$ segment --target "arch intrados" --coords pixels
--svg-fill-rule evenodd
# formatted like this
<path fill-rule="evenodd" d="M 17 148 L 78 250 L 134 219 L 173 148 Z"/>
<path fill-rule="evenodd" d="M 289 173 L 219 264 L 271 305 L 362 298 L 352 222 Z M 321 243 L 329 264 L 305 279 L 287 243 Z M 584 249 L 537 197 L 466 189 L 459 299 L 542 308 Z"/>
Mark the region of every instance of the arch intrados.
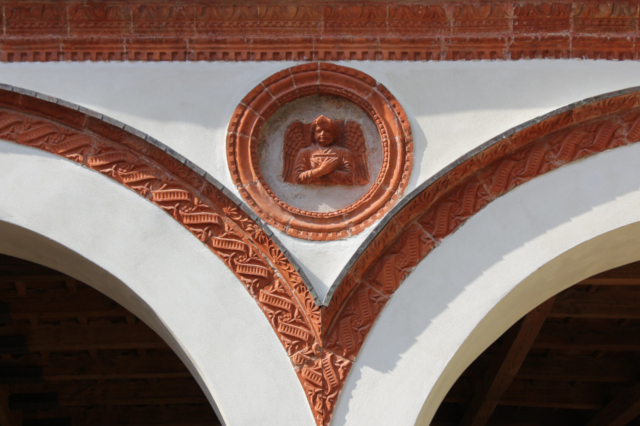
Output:
<path fill-rule="evenodd" d="M 364 244 L 364 249 L 354 255 L 325 297 L 325 303 L 329 302 L 323 312 L 323 323 L 327 324 L 328 348 L 346 358 L 354 358 L 378 314 L 403 281 L 419 263 L 445 239 L 483 208 L 521 184 L 558 168 L 594 154 L 638 141 L 640 137 L 640 100 L 638 88 L 631 88 L 582 101 L 544 115 L 507 131 L 468 153 L 422 185 L 399 203 L 374 231 Z M 346 345 L 341 341 L 340 330 L 345 328 L 344 322 L 358 322 L 359 339 L 357 345 Z M 368 298 L 371 291 L 380 294 L 371 302 L 373 315 L 361 313 L 358 307 L 362 298 Z"/>
<path fill-rule="evenodd" d="M 80 108 L 73 109 L 63 102 L 38 99 L 26 91 L 0 90 L 0 105 L 13 111 L 15 117 L 43 117 L 90 138 L 92 147 L 88 149 L 81 138 L 72 137 L 65 145 L 41 139 L 31 140 L 22 133 L 9 133 L 11 141 L 45 150 L 82 164 L 106 175 L 144 196 L 168 212 L 215 253 L 229 248 L 207 229 L 203 230 L 197 222 L 203 219 L 210 224 L 219 220 L 196 209 L 197 217 L 188 217 L 176 206 L 188 198 L 190 202 L 199 197 L 217 206 L 210 210 L 236 229 L 242 244 L 253 247 L 261 254 L 260 264 L 228 265 L 237 277 L 257 274 L 265 278 L 257 288 L 248 287 L 258 305 L 264 308 L 259 296 L 261 291 L 279 291 L 282 285 L 269 286 L 270 282 L 283 283 L 287 297 L 303 314 L 304 320 L 295 326 L 307 328 L 309 334 L 295 345 L 285 344 L 307 394 L 318 423 L 328 422 L 333 406 L 317 411 L 314 399 L 326 391 L 304 380 L 304 369 L 317 367 L 312 357 L 320 347 L 324 348 L 323 361 L 348 371 L 376 317 L 411 269 L 446 237 L 487 204 L 520 184 L 556 168 L 595 153 L 638 141 L 640 100 L 636 87 L 574 104 L 511 130 L 475 150 L 431 180 L 391 214 L 359 257 L 339 279 L 327 295 L 330 305 L 320 308 L 314 293 L 268 232 L 260 228 L 258 219 L 235 203 L 229 193 L 205 178 L 206 173 L 175 153 L 167 155 L 171 150 L 130 128 Z M 337 324 L 358 322 L 356 345 L 346 345 Z M 404 262 L 390 282 L 376 283 L 376 266 L 397 268 L 397 260 Z M 124 164 L 124 173 L 137 172 L 132 181 L 127 181 L 132 175 L 110 175 L 111 166 L 102 169 L 101 164 L 114 158 Z M 591 133 L 592 143 L 582 147 L 571 138 L 574 131 Z M 136 185 L 138 177 L 157 180 L 161 185 L 148 192 Z M 452 202 L 459 207 L 441 221 L 439 209 Z M 528 160 L 537 156 L 544 159 L 532 170 L 528 168 Z M 365 319 L 360 309 L 364 299 L 371 305 Z M 278 324 L 271 323 L 282 343 L 289 339 L 280 333 Z M 327 400 L 335 400 L 344 382 L 341 383 Z M 406 253 L 397 253 L 398 248 L 411 250 L 408 263 Z M 147 174 L 150 163 L 155 172 Z M 554 135 L 560 135 L 559 140 L 549 139 Z"/>
<path fill-rule="evenodd" d="M 28 229 L 55 241 L 72 250 L 111 273 L 128 286 L 154 310 L 198 371 L 196 376 L 220 409 L 220 418 L 232 423 L 251 424 L 259 417 L 280 424 L 308 424 L 311 417 L 290 362 L 262 312 L 227 266 L 165 212 L 134 193 L 86 168 L 39 150 L 0 140 L 0 160 L 3 171 L 0 175 L 0 220 Z M 291 408 L 285 412 L 278 410 L 278 402 L 291 403 Z M 247 410 L 242 402 L 248 398 L 252 399 L 255 410 Z M 268 392 L 273 385 L 279 388 L 278 395 Z M 238 316 L 228 322 L 230 309 Z M 131 298 L 122 304 L 127 307 L 137 299 Z M 261 372 L 259 378 L 254 377 L 256 369 Z M 239 352 L 243 361 L 237 362 Z"/>
<path fill-rule="evenodd" d="M 427 424 L 452 384 L 474 358 L 522 316 L 545 300 L 568 287 L 595 274 L 638 260 L 640 253 L 637 245 L 640 195 L 637 164 L 640 157 L 640 144 L 634 144 L 580 161 L 531 181 L 486 207 L 424 259 L 395 294 L 368 336 L 336 408 L 336 424 L 349 424 L 345 419 L 361 418 L 373 424 Z M 578 275 L 567 278 L 554 269 L 536 286 L 529 286 L 529 292 L 519 296 L 521 305 L 510 308 L 515 302 L 507 297 L 511 291 L 559 257 L 576 263 L 570 270 Z M 492 313 L 500 329 L 489 332 L 475 329 L 497 305 L 505 308 Z M 397 395 L 405 402 L 400 407 L 386 402 L 390 395 Z M 450 369 L 454 358 L 467 359 L 454 371 Z M 576 247 L 589 247 L 592 257 L 582 256 Z M 596 257 L 606 252 L 606 263 Z M 556 275 L 561 281 L 557 288 L 553 287 Z M 432 405 L 423 408 L 428 397 Z M 415 423 L 422 408 L 421 422 Z M 385 389 L 377 393 L 371 389 Z"/>
<path fill-rule="evenodd" d="M 273 381 L 287 380 L 312 360 L 319 351 L 321 323 L 317 296 L 299 268 L 280 247 L 276 239 L 251 210 L 237 200 L 227 189 L 197 166 L 151 137 L 121 123 L 84 108 L 50 97 L 10 86 L 0 86 L 0 139 L 41 150 L 72 161 L 101 174 L 135 192 L 168 214 L 220 258 L 245 288 L 266 317 L 294 367 Z M 273 366 L 262 366 L 266 370 L 273 370 Z"/>
<path fill-rule="evenodd" d="M 449 361 L 426 398 L 416 422 L 416 426 L 428 426 L 436 411 L 449 390 L 470 364 L 514 324 L 539 305 L 564 290 L 594 275 L 631 263 L 640 261 L 640 249 L 638 245 L 640 238 L 640 222 L 635 222 L 600 235 L 571 248 L 542 266 L 518 284 L 488 312 L 471 332 Z"/>
<path fill-rule="evenodd" d="M 188 369 L 197 382 L 221 421 L 223 418 L 209 389 L 203 376 L 178 340 L 167 326 L 158 316 L 152 307 L 129 286 L 110 272 L 73 250 L 60 243 L 32 230 L 5 221 L 0 219 L 0 254 L 11 256 L 32 262 L 59 271 L 84 283 L 117 302 L 146 324 L 162 338 Z"/>
<path fill-rule="evenodd" d="M 361 246 L 368 247 L 361 252 L 354 254 L 344 267 L 328 291 L 323 302 L 324 306 L 329 306 L 335 294 L 351 272 L 370 264 L 374 255 L 371 247 L 383 246 L 398 235 L 399 231 L 421 212 L 420 208 L 431 203 L 435 204 L 440 196 L 491 162 L 506 157 L 514 151 L 528 143 L 545 137 L 555 132 L 596 119 L 624 114 L 637 108 L 640 104 L 640 87 L 632 87 L 589 98 L 564 106 L 511 128 L 487 141 L 463 155 L 439 171 L 403 197 L 375 227 Z M 428 199 L 421 203 L 420 197 Z"/>
<path fill-rule="evenodd" d="M 515 128 L 495 138 L 457 161 L 439 175 L 430 180 L 396 207 L 394 216 L 389 215 L 378 228 L 379 232 L 367 241 L 368 245 L 344 273 L 329 306 L 323 313 L 328 326 L 328 348 L 346 357 L 365 356 L 360 349 L 378 315 L 401 284 L 425 258 L 458 229 L 480 211 L 518 186 L 558 168 L 589 156 L 624 145 L 635 144 L 640 138 L 640 114 L 637 87 L 572 104 Z M 343 344 L 340 334 L 352 323 L 360 339 L 355 348 Z M 374 314 L 361 311 L 359 307 L 365 298 L 371 298 Z M 345 414 L 340 407 L 341 417 Z"/>

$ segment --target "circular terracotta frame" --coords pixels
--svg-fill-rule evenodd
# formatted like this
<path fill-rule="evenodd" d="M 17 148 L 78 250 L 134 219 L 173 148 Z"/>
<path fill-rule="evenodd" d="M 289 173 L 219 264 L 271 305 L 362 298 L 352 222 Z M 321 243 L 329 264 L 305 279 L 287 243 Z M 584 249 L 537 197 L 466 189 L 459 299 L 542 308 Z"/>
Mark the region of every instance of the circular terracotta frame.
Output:
<path fill-rule="evenodd" d="M 286 69 L 273 75 L 254 88 L 236 108 L 229 126 L 227 141 L 227 158 L 233 180 L 242 196 L 252 209 L 267 223 L 292 236 L 312 240 L 334 240 L 357 234 L 373 223 L 392 207 L 405 190 L 411 172 L 413 146 L 410 126 L 404 111 L 398 102 L 385 87 L 366 74 L 350 68 L 326 63 L 312 63 Z M 361 107 L 371 118 L 377 127 L 382 141 L 383 155 L 382 167 L 371 188 L 355 202 L 345 208 L 331 212 L 312 212 L 293 207 L 279 199 L 267 184 L 260 171 L 257 152 L 259 135 L 264 124 L 279 108 L 291 101 L 311 95 L 327 95 L 343 97 Z"/>

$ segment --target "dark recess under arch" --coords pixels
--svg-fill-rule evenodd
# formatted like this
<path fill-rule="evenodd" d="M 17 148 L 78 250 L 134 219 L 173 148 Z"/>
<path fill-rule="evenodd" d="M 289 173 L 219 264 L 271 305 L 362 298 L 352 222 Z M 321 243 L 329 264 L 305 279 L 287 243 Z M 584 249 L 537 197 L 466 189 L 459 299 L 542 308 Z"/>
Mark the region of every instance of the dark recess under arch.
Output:
<path fill-rule="evenodd" d="M 178 357 L 159 336 L 130 312 L 100 292 L 64 274 L 37 264 L 0 254 L 0 425 L 5 426 L 216 426 L 221 424 L 198 384 Z"/>
<path fill-rule="evenodd" d="M 458 379 L 445 397 L 432 422 L 432 426 L 602 426 L 640 425 L 640 262 L 635 262 L 591 277 L 561 292 L 529 313 L 506 332 L 474 361 Z"/>

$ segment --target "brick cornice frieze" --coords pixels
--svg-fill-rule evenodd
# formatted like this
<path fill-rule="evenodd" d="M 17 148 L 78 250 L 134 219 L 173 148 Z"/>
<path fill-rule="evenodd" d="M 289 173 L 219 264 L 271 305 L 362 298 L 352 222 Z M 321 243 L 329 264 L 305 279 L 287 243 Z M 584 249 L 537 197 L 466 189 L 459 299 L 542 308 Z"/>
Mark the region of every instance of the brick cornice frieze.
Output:
<path fill-rule="evenodd" d="M 639 4 L 632 1 L 497 1 L 353 2 L 349 1 L 315 2 L 223 2 L 188 0 L 179 2 L 157 1 L 4 1 L 0 2 L 2 10 L 2 31 L 0 35 L 0 61 L 253 61 L 276 60 L 306 61 L 341 60 L 512 60 L 532 58 L 638 59 Z"/>

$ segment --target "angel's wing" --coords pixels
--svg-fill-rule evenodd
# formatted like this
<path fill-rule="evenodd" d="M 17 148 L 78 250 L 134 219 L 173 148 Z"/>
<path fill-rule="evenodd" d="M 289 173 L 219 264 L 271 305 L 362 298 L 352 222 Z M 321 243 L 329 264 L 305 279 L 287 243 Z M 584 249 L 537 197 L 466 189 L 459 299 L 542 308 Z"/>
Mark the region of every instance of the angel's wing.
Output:
<path fill-rule="evenodd" d="M 366 185 L 369 181 L 369 175 L 367 163 L 366 148 L 364 136 L 361 128 L 359 124 L 353 121 L 347 121 L 344 125 L 344 147 L 350 150 L 354 159 L 354 185 Z"/>
<path fill-rule="evenodd" d="M 294 168 L 297 155 L 300 150 L 308 145 L 308 144 L 304 136 L 303 123 L 296 121 L 290 124 L 284 135 L 283 158 L 283 166 L 282 177 L 285 182 L 295 183 Z"/>

